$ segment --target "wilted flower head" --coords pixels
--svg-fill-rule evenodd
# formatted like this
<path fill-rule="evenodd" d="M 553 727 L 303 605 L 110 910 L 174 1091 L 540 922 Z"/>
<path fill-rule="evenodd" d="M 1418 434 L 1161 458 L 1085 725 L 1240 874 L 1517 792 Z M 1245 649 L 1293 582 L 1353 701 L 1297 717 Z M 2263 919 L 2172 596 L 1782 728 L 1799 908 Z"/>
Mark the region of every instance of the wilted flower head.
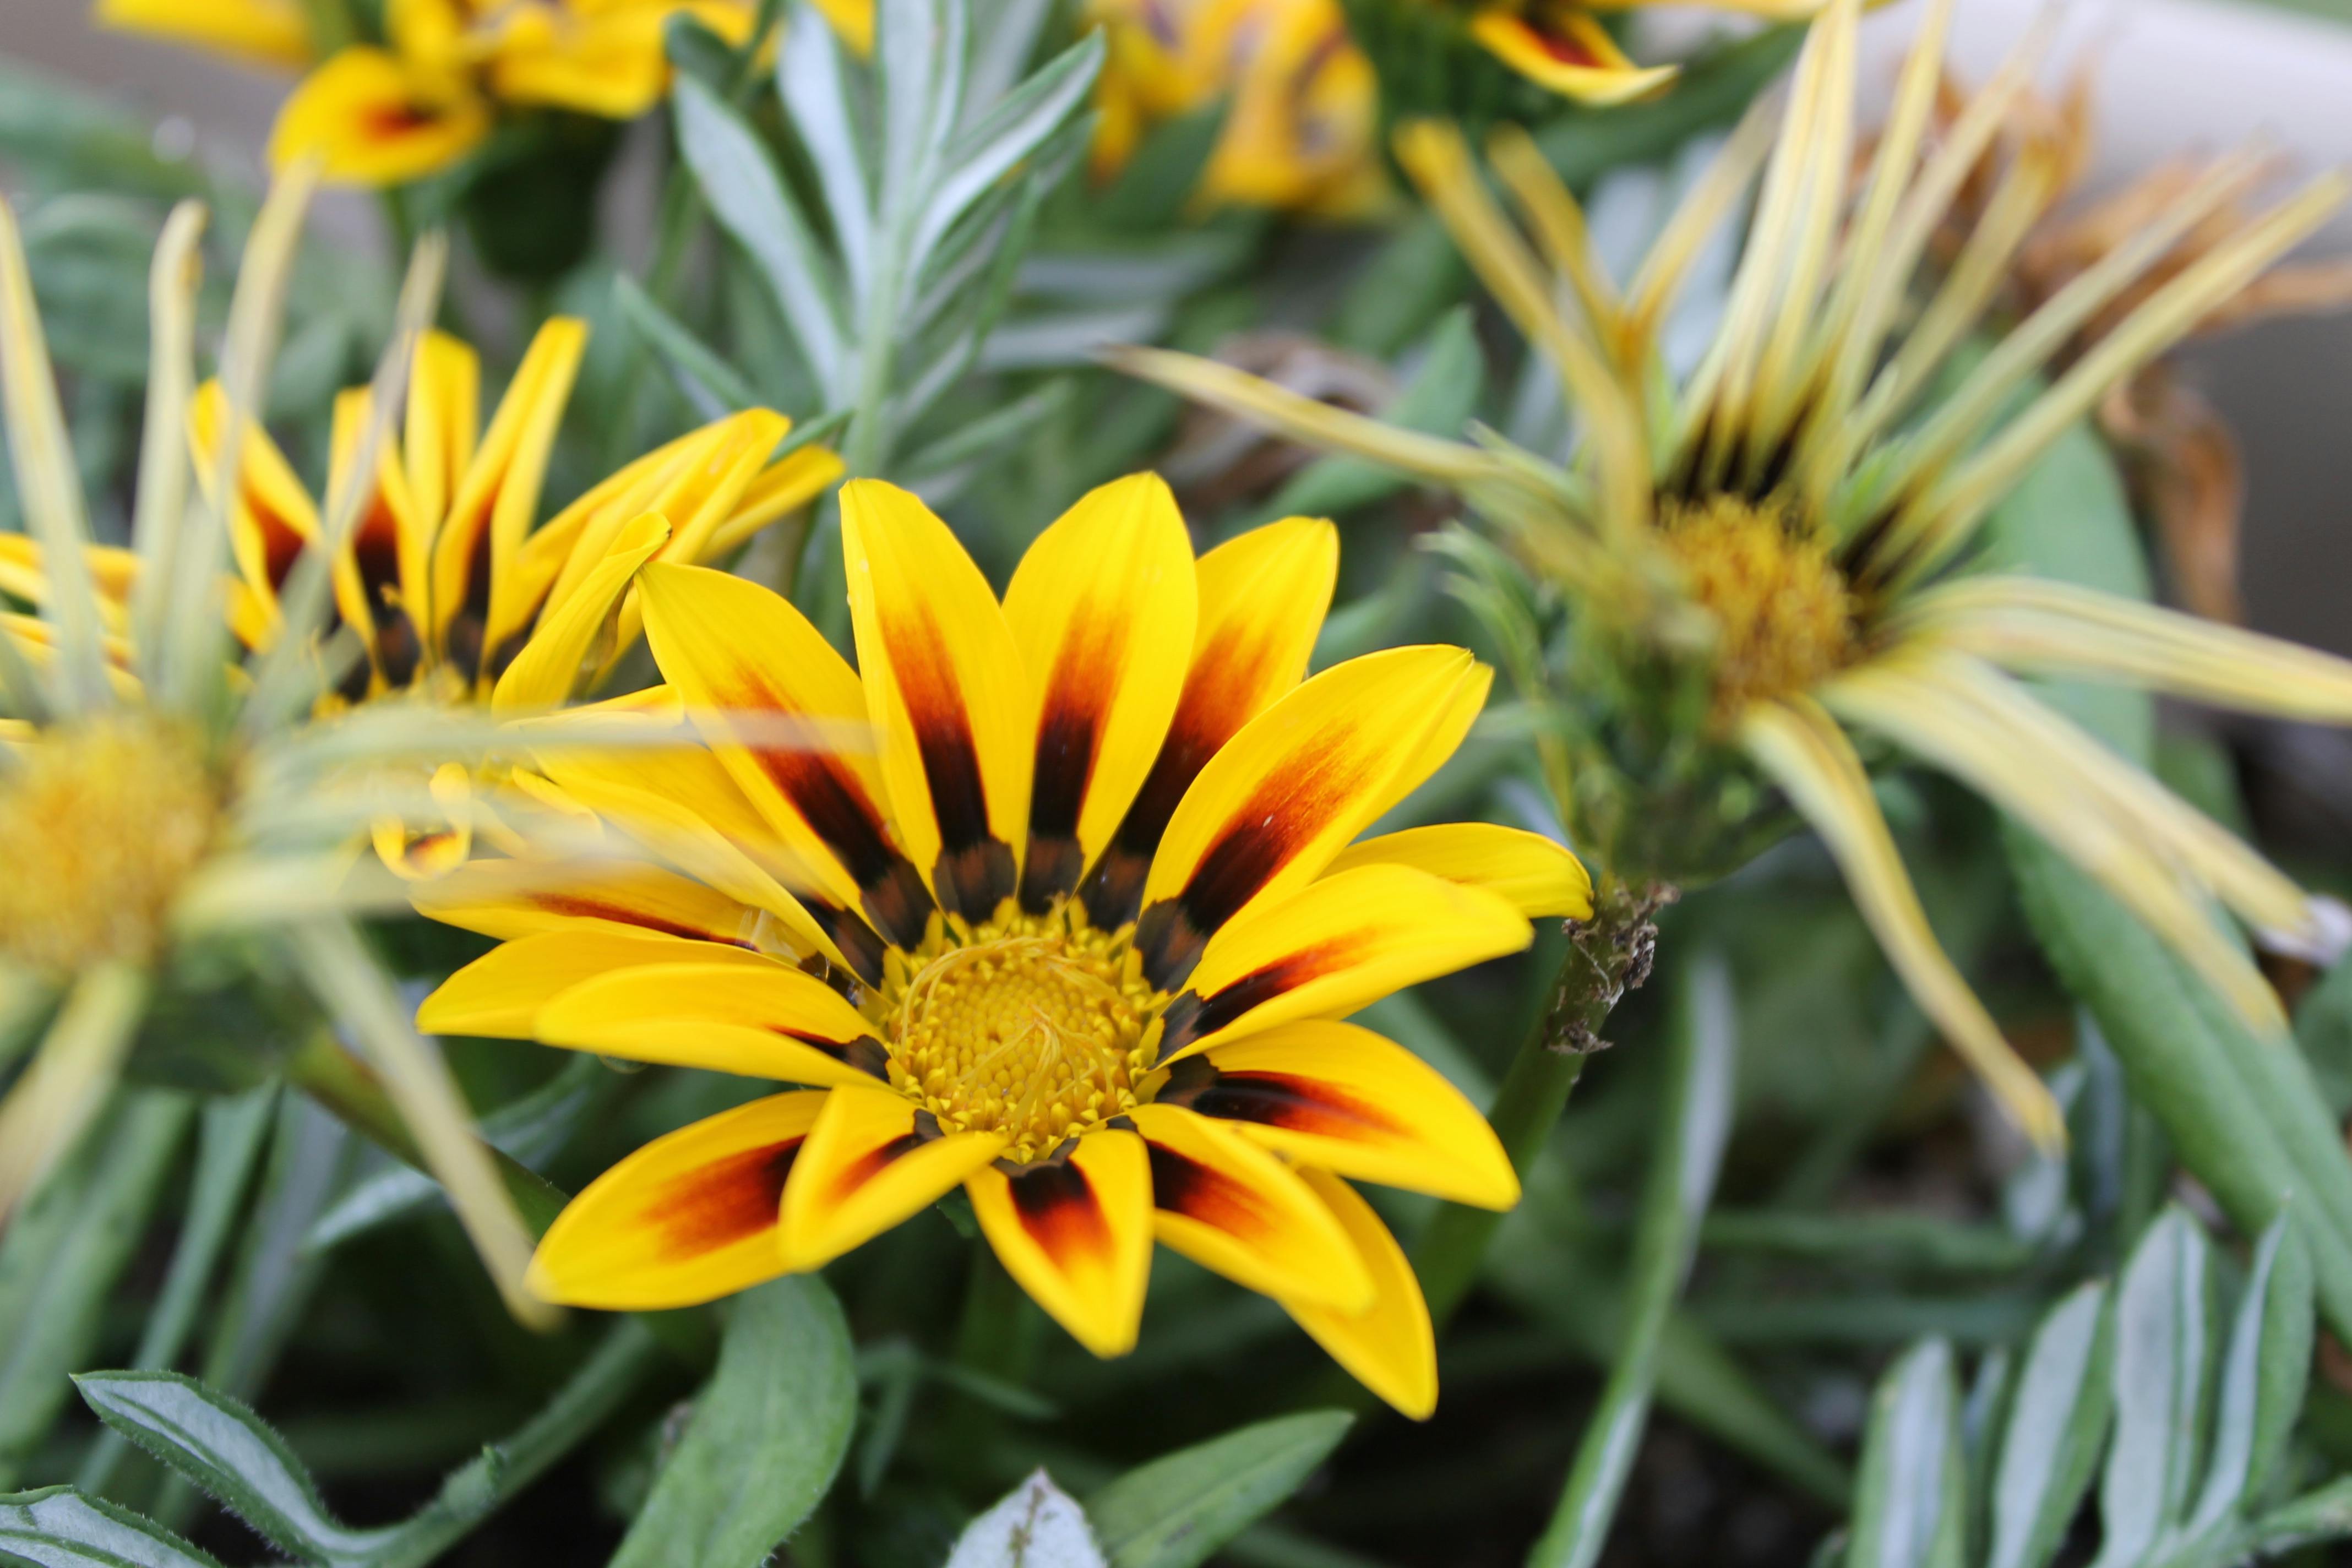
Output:
<path fill-rule="evenodd" d="M 1474 446 L 1403 433 L 1300 399 L 1207 362 L 1138 351 L 1129 364 L 1184 391 L 1441 481 L 1462 493 L 1568 609 L 1566 648 L 1547 644 L 1539 605 L 1498 562 L 1475 584 L 1540 715 L 1538 745 L 1573 837 L 1607 871 L 1630 881 L 1702 879 L 1737 867 L 1773 827 L 1777 795 L 1821 832 L 1882 942 L 1923 1007 L 2038 1138 L 2061 1136 L 2056 1109 L 1934 941 L 1850 738 L 1858 732 L 1953 773 L 2039 831 L 2122 900 L 2259 1026 L 2283 1027 L 2277 998 L 2204 902 L 2213 897 L 2258 931 L 2300 931 L 2311 919 L 2305 896 L 2258 856 L 2038 700 L 2017 675 L 2058 671 L 2299 718 L 2352 719 L 2352 665 L 2080 587 L 1974 570 L 1970 549 L 1988 513 L 2068 426 L 2313 229 L 2341 197 L 2341 181 L 2327 178 L 2243 226 L 2152 289 L 2036 396 L 2032 380 L 2071 339 L 2244 187 L 2243 162 L 2227 163 L 2151 217 L 1968 367 L 1952 363 L 2056 188 L 2058 148 L 2034 137 L 2011 149 L 1981 220 L 1915 317 L 1906 310 L 1914 277 L 1957 192 L 2000 132 L 2026 83 L 2031 57 L 2012 58 L 1932 147 L 1926 138 L 1952 4 L 1931 6 L 1859 197 L 1850 199 L 1857 0 L 1842 0 L 1814 26 L 1778 128 L 1755 115 L 1671 222 L 1630 286 L 1608 276 L 1587 244 L 1581 213 L 1527 137 L 1498 136 L 1494 167 L 1520 205 L 1534 248 L 1492 202 L 1459 134 L 1432 123 L 1407 128 L 1399 153 L 1495 295 L 1558 373 L 1583 431 L 1568 464 L 1492 439 Z M 1701 244 L 1762 168 L 1759 201 L 1719 331 L 1694 374 L 1674 384 L 1657 353 L 1658 326 Z M 1457 551 L 1475 568 L 1489 547 L 1465 539 Z"/>

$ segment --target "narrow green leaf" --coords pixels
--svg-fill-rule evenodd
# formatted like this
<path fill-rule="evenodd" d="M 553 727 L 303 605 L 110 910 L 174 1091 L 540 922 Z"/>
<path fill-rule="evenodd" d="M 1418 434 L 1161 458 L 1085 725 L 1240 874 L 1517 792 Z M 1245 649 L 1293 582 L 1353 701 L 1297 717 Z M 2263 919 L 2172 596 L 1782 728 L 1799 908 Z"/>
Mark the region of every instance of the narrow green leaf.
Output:
<path fill-rule="evenodd" d="M 2301 1405 L 2308 1380 L 2313 1336 L 2310 1274 L 2290 1217 L 2283 1215 L 2262 1236 L 2221 1363 L 2210 1462 L 2188 1529 L 2192 1535 L 2210 1531 L 2259 1498 L 2258 1488 L 2275 1466 Z"/>
<path fill-rule="evenodd" d="M 740 373 L 652 299 L 635 280 L 624 274 L 614 279 L 614 301 L 621 314 L 662 356 L 683 392 L 701 417 L 717 420 L 732 411 L 762 405 L 764 401 Z"/>
<path fill-rule="evenodd" d="M 702 1392 L 685 1434 L 612 1563 L 612 1568 L 715 1568 L 759 1563 L 804 1520 L 827 1491 L 847 1449 L 856 1414 L 856 1383 L 848 1331 L 836 1300 L 819 1278 L 803 1275 L 776 1280 L 737 1297 L 712 1377 Z"/>
<path fill-rule="evenodd" d="M 1939 1568 L 1948 1558 L 1957 1564 L 1956 1542 L 1965 1525 L 1965 1485 L 1958 1428 L 1958 1397 L 1950 1345 L 1940 1340 L 1928 1340 L 1906 1353 L 1882 1378 L 1875 1395 L 1857 1485 L 1844 1568 Z"/>
<path fill-rule="evenodd" d="M 2042 1568 L 2064 1537 L 2087 1487 L 2108 1426 L 2112 1335 L 2105 1285 L 2095 1281 L 2080 1287 L 2050 1310 L 2035 1331 L 2021 1372 L 2000 1445 L 1991 1499 L 1991 1533 L 1985 1568 Z"/>
<path fill-rule="evenodd" d="M 1222 137 L 1230 104 L 1222 100 L 1162 121 L 1147 133 L 1118 179 L 1090 205 L 1095 217 L 1115 229 L 1162 231 L 1174 226 Z"/>
<path fill-rule="evenodd" d="M 215 1498 L 271 1542 L 296 1555 L 329 1563 L 361 1561 L 391 1532 L 349 1530 L 328 1512 L 312 1479 L 280 1436 L 245 1405 L 174 1372 L 89 1373 L 73 1380 L 85 1401 L 102 1421 Z"/>
<path fill-rule="evenodd" d="M 2352 1477 L 2343 1477 L 2262 1517 L 2252 1531 L 2251 1549 L 2263 1555 L 2278 1554 L 2308 1544 L 2352 1536 Z"/>
<path fill-rule="evenodd" d="M 88 1363 L 103 1321 L 102 1310 L 144 1233 L 194 1109 L 190 1098 L 169 1090 L 124 1093 L 101 1124 L 37 1193 L 0 1240 L 0 1485 L 9 1484 L 71 1396 L 70 1372 Z"/>
<path fill-rule="evenodd" d="M 1354 1420 L 1347 1411 L 1310 1411 L 1257 1424 L 1150 1462 L 1108 1484 L 1087 1500 L 1087 1510 L 1112 1568 L 1193 1568 L 1291 1495 L 1336 1447 Z"/>
<path fill-rule="evenodd" d="M 947 1562 L 946 1568 L 1106 1568 L 1106 1561 L 1079 1505 L 1061 1490 L 1042 1468 L 966 1528 Z"/>
<path fill-rule="evenodd" d="M 908 237 L 944 146 L 961 116 L 967 8 L 948 0 L 877 0 L 874 58 L 880 83 L 882 148 L 881 208 L 885 226 L 901 245 Z M 906 281 L 908 252 L 903 251 L 877 264 L 893 267 Z"/>
<path fill-rule="evenodd" d="M 2116 1290 L 2114 1370 L 2116 1431 L 2101 1483 L 2102 1548 L 2098 1568 L 2118 1568 L 2137 1562 L 2182 1513 L 2197 1475 L 2210 1342 L 2209 1246 L 2201 1229 L 2185 1212 L 2174 1206 L 2157 1218 L 2136 1247 Z"/>
<path fill-rule="evenodd" d="M 1089 34 L 1034 73 L 956 140 L 962 150 L 953 164 L 943 172 L 929 194 L 915 231 L 909 253 L 910 270 L 918 279 L 932 248 L 981 195 L 1026 160 L 1077 111 L 1100 70 L 1106 48 L 1100 30 Z"/>
<path fill-rule="evenodd" d="M 734 110 L 690 78 L 681 78 L 673 96 L 680 156 L 695 175 L 718 220 L 759 265 L 798 344 L 820 381 L 839 401 L 847 361 L 847 337 L 831 264 L 789 196 L 768 153 L 751 129 Z"/>
<path fill-rule="evenodd" d="M 853 297 L 862 301 L 869 280 L 874 224 L 873 199 L 840 45 L 820 11 L 804 1 L 795 5 L 775 63 L 779 97 L 814 168 Z"/>
<path fill-rule="evenodd" d="M 137 1514 L 101 1500 L 89 1499 L 70 1488 L 58 1487 L 0 1498 L 0 1553 L 45 1568 L 221 1568 L 215 1557 Z"/>

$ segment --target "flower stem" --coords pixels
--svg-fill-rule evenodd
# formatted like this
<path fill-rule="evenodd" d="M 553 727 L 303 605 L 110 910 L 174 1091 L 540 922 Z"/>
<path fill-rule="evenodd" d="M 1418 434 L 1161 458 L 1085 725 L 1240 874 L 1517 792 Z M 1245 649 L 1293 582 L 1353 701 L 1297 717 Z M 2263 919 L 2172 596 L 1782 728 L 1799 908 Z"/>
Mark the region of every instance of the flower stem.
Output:
<path fill-rule="evenodd" d="M 1570 922 L 1570 945 L 1552 984 L 1552 1001 L 1516 1055 L 1488 1117 L 1512 1163 L 1524 1180 L 1565 1108 L 1588 1057 L 1607 1046 L 1599 1032 L 1624 991 L 1640 987 L 1649 974 L 1656 931 L 1652 916 L 1675 897 L 1673 889 L 1655 885 L 1637 891 L 1612 881 L 1599 890 L 1591 920 Z M 1502 1215 L 1491 1211 L 1450 1203 L 1442 1206 L 1421 1238 L 1413 1259 L 1433 1324 L 1442 1330 L 1468 1293 Z"/>

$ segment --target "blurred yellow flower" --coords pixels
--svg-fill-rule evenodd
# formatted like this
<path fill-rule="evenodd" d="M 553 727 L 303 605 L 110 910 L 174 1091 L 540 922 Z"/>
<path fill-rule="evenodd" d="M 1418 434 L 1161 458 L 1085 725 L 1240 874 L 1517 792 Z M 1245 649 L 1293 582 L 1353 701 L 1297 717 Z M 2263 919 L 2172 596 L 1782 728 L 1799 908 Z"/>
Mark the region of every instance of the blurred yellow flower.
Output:
<path fill-rule="evenodd" d="M 1480 46 L 1526 79 L 1573 100 L 1599 107 L 1628 102 L 1668 85 L 1678 72 L 1675 66 L 1642 67 L 1628 58 L 1599 19 L 1601 14 L 1640 9 L 1661 0 L 1501 0 L 1479 7 L 1470 23 L 1470 34 Z M 1806 20 L 1821 10 L 1825 0 L 1699 0 L 1709 8 L 1738 12 L 1777 21 Z"/>

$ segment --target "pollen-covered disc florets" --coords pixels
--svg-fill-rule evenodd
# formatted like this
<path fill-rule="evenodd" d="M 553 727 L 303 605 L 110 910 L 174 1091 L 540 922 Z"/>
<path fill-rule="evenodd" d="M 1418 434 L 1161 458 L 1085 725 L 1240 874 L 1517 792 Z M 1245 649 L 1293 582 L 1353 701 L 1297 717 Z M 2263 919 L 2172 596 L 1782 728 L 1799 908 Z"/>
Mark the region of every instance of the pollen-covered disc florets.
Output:
<path fill-rule="evenodd" d="M 1808 689 L 1852 660 L 1857 646 L 1854 597 L 1825 540 L 1776 502 L 1754 503 L 1736 496 L 1716 496 L 1695 503 L 1666 502 L 1661 516 L 1664 546 L 1683 573 L 1685 590 L 1715 621 L 1714 711 L 1727 721 L 1750 703 Z"/>
<path fill-rule="evenodd" d="M 1143 980 L 1124 932 L 1110 935 L 1092 929 L 1075 907 L 1043 917 L 1016 915 L 964 931 L 946 931 L 902 963 L 893 954 L 890 974 L 870 1003 L 887 1041 L 889 1080 L 931 1112 L 944 1131 L 997 1131 L 1012 1141 L 1003 1157 L 1019 1163 L 1044 1157 L 1065 1141 L 1132 1108 L 1157 1047 L 1156 1017 L 1164 999 Z"/>
<path fill-rule="evenodd" d="M 171 723 L 142 718 L 94 720 L 48 732 L 19 752 L 17 766 L 0 778 L 0 953 L 34 970 L 62 975 L 106 960 L 144 961 L 154 953 L 172 900 L 213 841 L 220 819 L 220 792 L 195 738 Z"/>

